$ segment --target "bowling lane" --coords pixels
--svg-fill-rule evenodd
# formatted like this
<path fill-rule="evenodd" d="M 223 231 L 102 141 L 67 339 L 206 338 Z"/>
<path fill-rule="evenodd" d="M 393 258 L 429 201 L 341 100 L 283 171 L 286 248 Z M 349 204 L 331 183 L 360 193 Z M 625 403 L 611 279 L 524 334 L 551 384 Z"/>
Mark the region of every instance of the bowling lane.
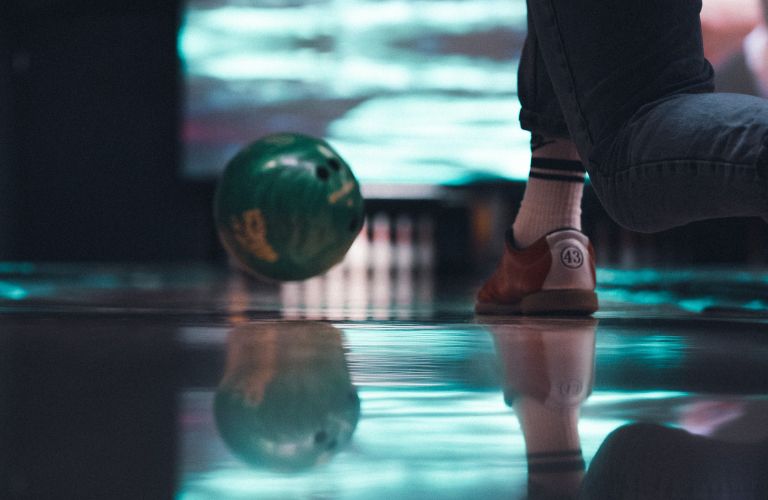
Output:
<path fill-rule="evenodd" d="M 767 437 L 762 421 L 766 416 L 766 366 L 765 325 L 747 327 L 740 321 L 719 321 L 712 325 L 682 318 L 644 321 L 567 319 L 547 320 L 511 319 L 457 323 L 346 322 L 342 323 L 251 323 L 226 331 L 215 329 L 186 334 L 200 343 L 225 349 L 228 362 L 240 343 L 250 341 L 288 351 L 284 358 L 315 358 L 325 349 L 341 353 L 334 366 L 302 372 L 316 390 L 309 396 L 294 386 L 282 395 L 288 399 L 309 397 L 300 404 L 309 410 L 318 408 L 312 397 L 330 398 L 317 380 L 347 380 L 337 372 L 346 370 L 360 400 L 359 417 L 350 442 L 319 460 L 322 464 L 287 473 L 259 466 L 235 454 L 216 434 L 222 423 L 211 410 L 227 382 L 219 381 L 216 387 L 187 388 L 182 393 L 180 414 L 190 416 L 181 433 L 181 498 L 202 498 L 213 493 L 229 498 L 332 497 L 347 498 L 462 498 L 479 493 L 485 498 L 524 498 L 527 492 L 526 437 L 534 449 L 549 451 L 550 438 L 571 431 L 579 436 L 568 448 L 580 448 L 587 465 L 612 430 L 635 421 L 653 422 L 701 434 L 747 443 Z M 310 442 L 325 419 L 333 422 L 344 409 L 336 409 L 309 428 L 293 429 L 293 448 L 285 445 L 285 453 L 303 457 L 300 443 Z M 295 340 L 307 331 L 328 336 L 332 327 L 334 342 Z M 526 435 L 522 414 L 549 424 Z M 286 361 L 286 376 L 300 370 Z M 254 356 L 253 369 L 264 363 Z"/>
<path fill-rule="evenodd" d="M 525 498 L 530 487 L 574 491 L 585 469 L 592 488 L 627 488 L 629 484 L 671 484 L 681 488 L 711 487 L 705 481 L 690 479 L 703 471 L 713 487 L 728 488 L 737 474 L 740 485 L 763 487 L 750 468 L 762 455 L 768 401 L 768 318 L 759 297 L 766 297 L 767 275 L 744 270 L 598 271 L 602 309 L 594 318 L 475 317 L 470 311 L 476 279 L 416 273 L 406 278 L 413 295 L 403 298 L 397 272 L 389 276 L 386 288 L 373 273 L 366 273 L 364 283 L 353 284 L 351 270 L 295 285 L 261 285 L 221 269 L 206 267 L 102 267 L 4 264 L 0 269 L 0 402 L 3 407 L 0 460 L 4 498 L 40 498 L 53 492 L 85 498 L 359 498 Z M 650 422 L 664 427 L 631 427 L 611 439 L 609 465 L 642 464 L 631 471 L 607 469 L 596 453 L 615 429 L 633 422 Z M 662 458 L 678 465 L 672 482 L 668 467 L 653 467 Z M 703 437 L 697 441 L 669 429 L 682 429 Z M 691 462 L 698 455 L 710 457 L 704 463 Z"/>

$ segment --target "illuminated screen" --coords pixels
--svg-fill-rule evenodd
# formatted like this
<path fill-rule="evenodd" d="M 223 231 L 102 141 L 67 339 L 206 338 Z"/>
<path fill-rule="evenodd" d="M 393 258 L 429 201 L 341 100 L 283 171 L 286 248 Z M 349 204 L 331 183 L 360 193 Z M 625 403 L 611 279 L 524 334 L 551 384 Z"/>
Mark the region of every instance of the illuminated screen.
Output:
<path fill-rule="evenodd" d="M 325 137 L 350 164 L 363 184 L 461 185 L 479 181 L 526 179 L 529 165 L 528 134 L 519 128 L 516 83 L 517 65 L 525 34 L 525 2 L 521 0 L 187 0 L 179 43 L 185 73 L 184 176 L 193 179 L 213 178 L 242 146 L 268 133 L 290 131 Z"/>

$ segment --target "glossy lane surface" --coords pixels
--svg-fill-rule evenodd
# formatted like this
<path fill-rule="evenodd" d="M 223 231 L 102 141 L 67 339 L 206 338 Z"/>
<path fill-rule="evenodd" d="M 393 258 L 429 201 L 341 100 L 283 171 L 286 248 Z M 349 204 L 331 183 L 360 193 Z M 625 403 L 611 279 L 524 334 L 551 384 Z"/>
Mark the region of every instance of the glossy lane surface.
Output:
<path fill-rule="evenodd" d="M 593 318 L 474 317 L 470 312 L 476 281 L 436 276 L 408 276 L 410 300 L 403 300 L 400 277 L 390 277 L 387 290 L 373 279 L 354 284 L 350 273 L 286 286 L 260 285 L 223 270 L 199 267 L 157 268 L 7 265 L 0 276 L 0 400 L 3 404 L 3 488 L 15 498 L 35 498 L 55 490 L 88 497 L 265 498 L 467 498 L 521 498 L 544 491 L 575 492 L 586 470 L 589 494 L 608 497 L 607 490 L 653 483 L 668 488 L 723 487 L 734 482 L 759 492 L 763 485 L 749 467 L 764 455 L 768 376 L 768 323 L 761 297 L 768 297 L 766 275 L 752 272 L 688 271 L 661 272 L 600 270 L 601 311 Z M 677 439 L 675 448 L 686 452 L 676 463 L 696 465 L 671 472 L 644 459 Z M 630 427 L 612 435 L 617 428 L 640 420 L 665 427 Z M 686 483 L 697 471 L 714 484 Z M 704 437 L 673 433 L 675 427 Z M 635 456 L 638 440 L 648 446 Z M 690 456 L 709 457 L 699 464 Z"/>

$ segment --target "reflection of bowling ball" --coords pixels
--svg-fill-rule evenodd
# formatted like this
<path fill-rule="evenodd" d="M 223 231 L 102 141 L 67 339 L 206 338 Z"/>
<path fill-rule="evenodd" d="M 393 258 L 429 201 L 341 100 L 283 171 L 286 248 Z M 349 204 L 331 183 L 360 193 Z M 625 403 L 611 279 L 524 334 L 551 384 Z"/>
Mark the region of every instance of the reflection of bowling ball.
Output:
<path fill-rule="evenodd" d="M 220 435 L 233 453 L 248 464 L 283 471 L 299 471 L 327 461 L 349 443 L 356 427 L 360 412 L 360 401 L 347 368 L 340 331 L 330 325 L 317 322 L 269 322 L 241 326 L 231 332 L 228 341 L 225 372 L 214 399 L 214 415 Z"/>
<path fill-rule="evenodd" d="M 251 144 L 240 152 L 228 163 L 219 183 L 214 204 L 215 219 L 220 238 L 228 252 L 245 270 L 261 277 L 277 280 L 301 280 L 323 273 L 342 259 L 363 225 L 363 201 L 358 184 L 349 166 L 325 141 L 297 134 L 278 134 L 266 137 Z"/>

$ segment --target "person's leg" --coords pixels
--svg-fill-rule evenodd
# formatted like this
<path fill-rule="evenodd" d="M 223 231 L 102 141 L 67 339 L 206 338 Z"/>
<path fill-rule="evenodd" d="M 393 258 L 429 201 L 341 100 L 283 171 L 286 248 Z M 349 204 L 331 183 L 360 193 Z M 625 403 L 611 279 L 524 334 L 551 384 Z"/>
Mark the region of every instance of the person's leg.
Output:
<path fill-rule="evenodd" d="M 581 230 L 581 204 L 585 180 L 585 171 L 574 145 L 569 139 L 550 139 L 546 145 L 532 151 L 532 155 L 529 176 L 521 203 L 512 227 L 514 242 L 518 248 L 527 248 L 543 236 L 557 230 L 567 228 Z"/>
<path fill-rule="evenodd" d="M 520 208 L 508 233 L 505 250 L 495 271 L 478 292 L 475 311 L 480 314 L 543 314 L 557 312 L 580 314 L 594 312 L 598 306 L 595 285 L 594 253 L 587 237 L 581 233 L 581 204 L 585 171 L 570 135 L 540 52 L 536 33 L 531 23 L 520 63 L 518 93 L 522 106 L 520 117 L 522 126 L 531 131 L 532 160 L 528 181 Z"/>
<path fill-rule="evenodd" d="M 513 407 L 523 435 L 528 465 L 529 496 L 533 498 L 569 498 L 575 496 L 584 473 L 584 464 L 578 427 L 580 407 L 591 393 L 594 379 L 595 338 L 598 322 L 593 319 L 570 320 L 562 319 L 551 321 L 537 319 L 521 322 L 495 322 L 486 325 L 493 337 L 496 352 L 500 363 L 505 404 Z"/>
<path fill-rule="evenodd" d="M 703 219 L 733 216 L 768 216 L 766 172 L 768 168 L 768 100 L 733 94 L 711 94 L 713 71 L 703 55 L 699 17 L 701 1 L 681 0 L 529 0 L 528 7 L 540 51 L 571 136 L 590 174 L 593 187 L 609 213 L 623 226 L 642 231 L 657 231 Z"/>
<path fill-rule="evenodd" d="M 539 49 L 535 31 L 529 20 L 529 30 L 521 56 L 518 74 L 518 94 L 522 105 L 520 118 L 526 128 L 531 131 L 531 142 L 532 158 L 529 177 L 521 204 L 515 218 L 512 232 L 515 245 L 519 248 L 526 248 L 548 233 L 561 228 L 581 229 L 581 203 L 585 173 L 575 146 L 571 140 L 567 127 Z"/>

